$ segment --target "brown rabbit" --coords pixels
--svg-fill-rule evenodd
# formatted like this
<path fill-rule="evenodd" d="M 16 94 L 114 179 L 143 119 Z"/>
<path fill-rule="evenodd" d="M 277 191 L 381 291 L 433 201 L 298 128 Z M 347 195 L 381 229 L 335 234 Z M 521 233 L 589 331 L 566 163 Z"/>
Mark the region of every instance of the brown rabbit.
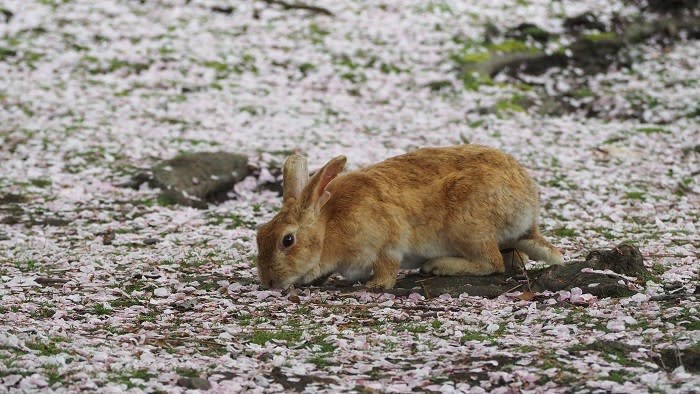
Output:
<path fill-rule="evenodd" d="M 260 227 L 257 234 L 258 252 L 257 268 L 260 279 L 265 286 L 286 288 L 294 284 L 307 284 L 336 272 L 350 279 L 369 279 L 367 286 L 389 289 L 394 286 L 399 268 L 420 268 L 424 272 L 440 275 L 485 275 L 504 272 L 504 263 L 500 249 L 515 248 L 526 253 L 530 258 L 556 264 L 563 264 L 562 254 L 541 236 L 538 230 L 539 200 L 536 184 L 514 158 L 496 149 L 477 145 L 466 145 L 457 147 L 427 148 L 391 158 L 358 171 L 340 174 L 346 163 L 344 155 L 332 159 L 310 179 L 305 159 L 298 155 L 291 155 L 284 164 L 284 201 L 280 212 L 269 222 Z"/>

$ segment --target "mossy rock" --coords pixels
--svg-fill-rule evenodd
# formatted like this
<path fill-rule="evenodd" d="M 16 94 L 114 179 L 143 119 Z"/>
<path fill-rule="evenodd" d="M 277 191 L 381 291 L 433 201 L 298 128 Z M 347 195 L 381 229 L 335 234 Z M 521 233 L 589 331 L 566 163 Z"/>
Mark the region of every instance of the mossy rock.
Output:
<path fill-rule="evenodd" d="M 252 169 L 248 164 L 248 157 L 241 154 L 222 152 L 198 152 L 189 154 L 184 154 L 157 164 L 148 171 L 136 175 L 127 185 L 136 188 L 147 182 L 151 188 L 161 188 L 161 193 L 158 199 L 162 204 L 177 204 L 205 209 L 209 203 L 216 203 L 228 199 L 234 185 L 252 174 Z"/>

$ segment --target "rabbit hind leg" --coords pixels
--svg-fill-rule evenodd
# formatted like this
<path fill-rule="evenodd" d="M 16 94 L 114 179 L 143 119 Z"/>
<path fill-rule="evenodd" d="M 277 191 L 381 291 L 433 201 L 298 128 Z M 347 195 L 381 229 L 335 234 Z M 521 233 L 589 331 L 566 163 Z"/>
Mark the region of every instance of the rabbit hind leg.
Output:
<path fill-rule="evenodd" d="M 505 270 L 504 262 L 496 240 L 487 242 L 481 242 L 475 245 L 473 244 L 461 245 L 462 256 L 458 257 L 449 256 L 433 258 L 422 265 L 421 272 L 442 276 L 459 276 L 464 275 L 483 276 L 495 273 L 503 273 Z"/>

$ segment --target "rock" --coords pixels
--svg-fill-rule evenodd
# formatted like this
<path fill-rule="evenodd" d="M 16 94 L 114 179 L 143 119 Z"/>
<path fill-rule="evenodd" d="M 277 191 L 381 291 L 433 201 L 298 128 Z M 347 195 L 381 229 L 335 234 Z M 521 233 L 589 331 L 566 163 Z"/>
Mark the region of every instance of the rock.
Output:
<path fill-rule="evenodd" d="M 696 8 L 700 5 L 700 1 L 696 0 L 647 0 L 646 2 L 649 10 L 662 13 L 669 12 L 678 12 L 686 9 L 689 10 L 698 9 Z"/>
<path fill-rule="evenodd" d="M 236 183 L 241 181 L 251 174 L 252 170 L 248 164 L 248 159 L 246 155 L 224 152 L 200 152 L 189 154 L 185 154 L 157 164 L 150 170 L 144 173 L 137 174 L 126 186 L 137 188 L 144 183 L 148 183 L 150 187 L 161 189 L 160 201 L 164 203 L 172 203 L 204 209 L 211 203 L 216 203 L 226 200 L 228 194 Z"/>
<path fill-rule="evenodd" d="M 8 194 L 1 195 L 0 198 L 0 205 L 9 204 L 18 204 L 26 202 L 30 200 L 26 197 L 22 195 L 10 193 L 6 193 Z"/>
<path fill-rule="evenodd" d="M 280 384 L 286 391 L 297 392 L 305 391 L 307 385 L 317 383 L 315 384 L 327 385 L 337 383 L 336 380 L 329 378 L 311 375 L 300 375 L 292 374 L 288 375 L 279 367 L 273 367 L 268 375 L 274 382 Z"/>
<path fill-rule="evenodd" d="M 545 30 L 534 24 L 530 23 L 522 23 L 517 26 L 508 30 L 505 34 L 505 37 L 509 38 L 523 41 L 529 38 L 541 43 L 545 43 L 549 41 L 553 36 L 553 34 Z"/>
<path fill-rule="evenodd" d="M 144 245 L 154 245 L 161 241 L 159 240 L 161 239 L 153 238 L 147 238 L 143 240 Z"/>
<path fill-rule="evenodd" d="M 578 15 L 564 19 L 563 26 L 567 31 L 574 32 L 580 32 L 586 30 L 592 30 L 605 31 L 606 27 L 592 12 L 588 11 Z"/>
<path fill-rule="evenodd" d="M 0 241 L 5 241 L 10 240 L 10 237 L 5 233 L 4 232 L 0 232 Z"/>
<path fill-rule="evenodd" d="M 211 387 L 211 385 L 207 379 L 196 377 L 182 377 L 177 380 L 177 385 L 188 389 L 203 390 L 209 390 Z"/>

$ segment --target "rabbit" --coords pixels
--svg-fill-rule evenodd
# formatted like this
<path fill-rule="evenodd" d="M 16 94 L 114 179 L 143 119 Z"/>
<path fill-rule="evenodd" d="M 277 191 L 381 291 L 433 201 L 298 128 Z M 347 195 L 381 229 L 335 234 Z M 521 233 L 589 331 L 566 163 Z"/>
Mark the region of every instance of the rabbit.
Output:
<path fill-rule="evenodd" d="M 395 285 L 400 268 L 419 269 L 424 273 L 449 276 L 502 274 L 505 270 L 501 249 L 515 248 L 526 253 L 530 258 L 558 265 L 563 264 L 563 255 L 538 232 L 539 196 L 535 182 L 512 156 L 493 148 L 470 144 L 460 146 L 419 149 L 352 172 L 342 173 L 347 160 L 345 156 L 334 157 L 310 178 L 305 157 L 295 154 L 287 158 L 283 170 L 283 205 L 275 217 L 259 227 L 256 238 L 258 249 L 257 268 L 260 281 L 266 287 L 282 288 L 312 283 L 338 272 L 349 280 L 366 280 L 366 287 L 390 289 Z"/>

